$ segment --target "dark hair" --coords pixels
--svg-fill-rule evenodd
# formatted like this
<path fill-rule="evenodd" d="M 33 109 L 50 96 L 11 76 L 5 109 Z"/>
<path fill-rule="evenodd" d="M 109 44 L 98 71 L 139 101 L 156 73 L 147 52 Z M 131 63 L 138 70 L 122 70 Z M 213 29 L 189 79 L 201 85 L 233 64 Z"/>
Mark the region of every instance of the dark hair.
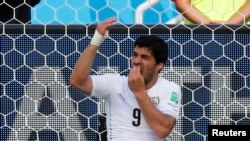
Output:
<path fill-rule="evenodd" d="M 156 63 L 161 63 L 166 64 L 166 62 L 168 58 L 168 47 L 165 41 L 159 37 L 154 35 L 144 35 L 139 37 L 138 37 L 134 43 L 134 47 L 138 46 L 139 47 L 143 47 L 147 48 L 152 51 L 152 55 L 153 55 L 156 61 Z"/>

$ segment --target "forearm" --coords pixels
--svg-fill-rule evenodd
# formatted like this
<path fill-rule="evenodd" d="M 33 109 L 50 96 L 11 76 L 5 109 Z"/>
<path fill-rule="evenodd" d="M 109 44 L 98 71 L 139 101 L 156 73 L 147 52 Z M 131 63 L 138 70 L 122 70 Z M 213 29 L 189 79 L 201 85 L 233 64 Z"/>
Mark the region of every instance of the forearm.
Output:
<path fill-rule="evenodd" d="M 82 82 L 88 78 L 90 69 L 91 69 L 92 64 L 97 51 L 98 47 L 90 44 L 88 46 L 83 52 L 77 62 L 71 76 L 72 77 L 79 80 L 81 82 Z"/>
<path fill-rule="evenodd" d="M 98 25 L 97 24 L 96 30 L 92 39 L 90 43 L 86 49 L 83 52 L 77 62 L 73 71 L 71 75 L 70 80 L 71 85 L 78 89 L 82 91 L 87 95 L 90 95 L 92 91 L 93 85 L 93 83 L 91 77 L 89 76 L 89 72 L 93 63 L 94 59 L 94 58 L 99 47 L 104 40 L 106 36 L 105 35 L 106 31 L 108 31 L 108 30 L 117 19 L 118 18 L 110 18 L 102 22 Z"/>
<path fill-rule="evenodd" d="M 238 12 L 234 12 L 236 13 L 229 19 L 227 23 L 230 24 L 239 24 L 244 23 L 244 20 L 246 20 L 250 18 L 250 0 L 246 0 L 248 1 L 243 5 L 245 6 L 242 6 Z"/>
<path fill-rule="evenodd" d="M 89 94 L 91 93 L 89 89 L 82 89 L 84 88 L 80 86 L 84 86 L 86 81 L 87 82 L 89 78 L 90 80 L 89 73 L 94 60 L 94 58 L 96 54 L 98 47 L 91 44 L 88 45 L 88 46 L 83 52 L 77 62 L 73 71 L 72 72 L 70 79 L 71 84 L 75 87 L 85 92 L 87 93 L 85 94 Z M 89 88 L 88 86 L 87 88 Z"/>
<path fill-rule="evenodd" d="M 145 93 L 137 94 L 140 95 L 136 97 L 138 103 L 141 110 L 146 121 L 150 127 L 160 138 L 164 138 L 169 135 L 174 126 L 175 122 L 172 117 L 168 116 L 164 114 L 155 107 L 148 96 L 146 92 Z"/>
<path fill-rule="evenodd" d="M 98 28 L 95 32 L 90 44 L 88 46 L 84 51 L 80 57 L 80 58 L 76 64 L 76 65 L 72 74 L 72 78 L 73 80 L 77 80 L 77 84 L 80 84 L 86 82 L 89 77 L 89 72 L 91 68 L 95 55 L 99 47 L 104 40 L 105 38 L 105 36 L 99 33 Z M 105 31 L 106 30 L 102 31 L 105 32 Z"/>

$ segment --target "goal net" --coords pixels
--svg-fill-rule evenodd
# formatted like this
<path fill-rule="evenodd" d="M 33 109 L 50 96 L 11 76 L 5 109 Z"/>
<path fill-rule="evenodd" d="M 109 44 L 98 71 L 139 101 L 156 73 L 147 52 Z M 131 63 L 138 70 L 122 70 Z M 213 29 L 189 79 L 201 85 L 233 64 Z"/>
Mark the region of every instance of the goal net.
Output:
<path fill-rule="evenodd" d="M 165 20 L 163 15 L 171 9 L 165 10 L 155 10 L 163 7 L 149 7 L 151 11 L 147 13 L 145 7 L 138 4 L 136 8 L 132 6 L 112 8 L 114 1 L 110 0 L 110 4 L 104 3 L 94 5 L 90 2 L 84 2 L 86 7 L 79 7 L 65 2 L 55 1 L 56 6 L 52 8 L 49 1 L 43 1 L 45 5 L 38 5 L 37 10 L 33 11 L 34 17 L 31 24 L 2 24 L 0 28 L 1 33 L 0 72 L 0 85 L 1 89 L 0 102 L 1 109 L 0 114 L 0 140 L 72 140 L 94 141 L 105 140 L 106 135 L 105 118 L 105 100 L 98 98 L 89 98 L 69 84 L 69 78 L 76 62 L 83 50 L 89 43 L 93 35 L 96 23 L 108 16 L 112 15 L 112 11 L 118 12 L 122 15 L 124 11 L 133 9 L 133 16 L 139 17 L 130 21 L 121 20 L 111 29 L 108 37 L 100 47 L 91 70 L 91 74 L 118 73 L 122 75 L 128 75 L 130 68 L 130 59 L 134 40 L 141 35 L 150 34 L 158 35 L 165 40 L 169 47 L 169 59 L 165 67 L 161 72 L 161 76 L 180 85 L 182 90 L 182 105 L 179 119 L 171 135 L 171 141 L 207 141 L 208 125 L 250 125 L 250 26 L 245 24 L 239 25 L 187 25 L 180 23 L 177 11 L 172 9 L 174 20 Z M 42 8 L 60 14 L 62 8 L 73 10 L 73 14 L 84 12 L 85 8 L 89 8 L 88 12 L 99 13 L 93 21 L 89 16 L 82 20 L 75 16 L 73 20 L 63 19 L 58 15 L 48 16 L 47 21 L 37 14 Z M 159 18 L 153 20 L 145 19 L 145 15 L 139 11 L 143 11 L 150 15 L 158 15 Z M 103 11 L 108 11 L 109 15 L 102 16 Z M 131 4 L 122 0 L 126 5 Z M 172 22 L 177 24 L 166 24 Z M 61 25 L 52 25 L 57 23 Z M 73 25 L 77 23 L 82 25 Z M 153 24 L 155 22 L 160 24 Z"/>

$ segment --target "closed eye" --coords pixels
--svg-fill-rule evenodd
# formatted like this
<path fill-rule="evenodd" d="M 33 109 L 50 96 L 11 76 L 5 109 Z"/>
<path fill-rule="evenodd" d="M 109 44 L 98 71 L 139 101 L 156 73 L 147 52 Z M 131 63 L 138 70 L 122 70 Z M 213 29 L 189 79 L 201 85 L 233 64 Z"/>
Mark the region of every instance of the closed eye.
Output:
<path fill-rule="evenodd" d="M 147 55 L 142 55 L 141 57 L 145 60 L 150 60 L 151 57 Z"/>
<path fill-rule="evenodd" d="M 138 56 L 139 55 L 135 52 L 133 52 L 132 55 L 132 57 Z"/>
<path fill-rule="evenodd" d="M 144 60 L 150 60 L 152 57 L 148 55 L 144 54 L 140 55 L 140 57 Z M 134 58 L 139 56 L 139 54 L 135 52 L 133 52 L 132 57 Z"/>

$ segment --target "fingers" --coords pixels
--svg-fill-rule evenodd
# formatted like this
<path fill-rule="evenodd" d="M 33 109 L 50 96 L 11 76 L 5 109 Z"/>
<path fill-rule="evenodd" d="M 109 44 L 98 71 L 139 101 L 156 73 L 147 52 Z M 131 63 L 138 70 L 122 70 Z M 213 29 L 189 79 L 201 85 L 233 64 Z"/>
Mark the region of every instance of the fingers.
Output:
<path fill-rule="evenodd" d="M 141 70 L 139 66 L 133 66 L 133 67 L 130 72 L 128 78 L 128 82 L 130 90 L 134 92 L 135 93 L 140 91 L 145 90 L 145 85 L 144 80 L 140 72 Z"/>
<path fill-rule="evenodd" d="M 128 78 L 128 79 L 131 84 L 136 82 L 138 78 L 138 73 L 137 75 L 138 72 L 138 68 L 140 67 L 133 66 L 133 67 L 130 71 Z"/>
<path fill-rule="evenodd" d="M 110 18 L 102 22 L 97 26 L 97 30 L 100 34 L 104 36 L 105 35 L 105 31 L 110 29 L 110 27 L 115 23 L 113 22 L 117 21 L 117 18 L 115 17 L 111 17 L 113 18 Z"/>
<path fill-rule="evenodd" d="M 109 28 L 113 25 L 116 20 L 117 22 L 117 18 L 115 17 L 111 18 L 110 18 L 104 21 L 103 24 L 106 25 L 105 30 L 109 30 Z"/>
<path fill-rule="evenodd" d="M 140 68 L 141 67 L 137 66 L 132 67 L 134 68 L 134 74 L 137 76 L 141 75 L 140 74 Z"/>
<path fill-rule="evenodd" d="M 111 17 L 113 18 L 110 18 L 104 21 L 104 23 L 111 24 L 109 23 L 113 23 L 118 20 L 117 19 L 116 17 Z"/>
<path fill-rule="evenodd" d="M 135 77 L 139 77 L 141 75 L 140 71 L 141 73 L 141 70 L 139 66 L 133 66 L 133 67 L 130 72 L 130 77 L 135 78 Z"/>

